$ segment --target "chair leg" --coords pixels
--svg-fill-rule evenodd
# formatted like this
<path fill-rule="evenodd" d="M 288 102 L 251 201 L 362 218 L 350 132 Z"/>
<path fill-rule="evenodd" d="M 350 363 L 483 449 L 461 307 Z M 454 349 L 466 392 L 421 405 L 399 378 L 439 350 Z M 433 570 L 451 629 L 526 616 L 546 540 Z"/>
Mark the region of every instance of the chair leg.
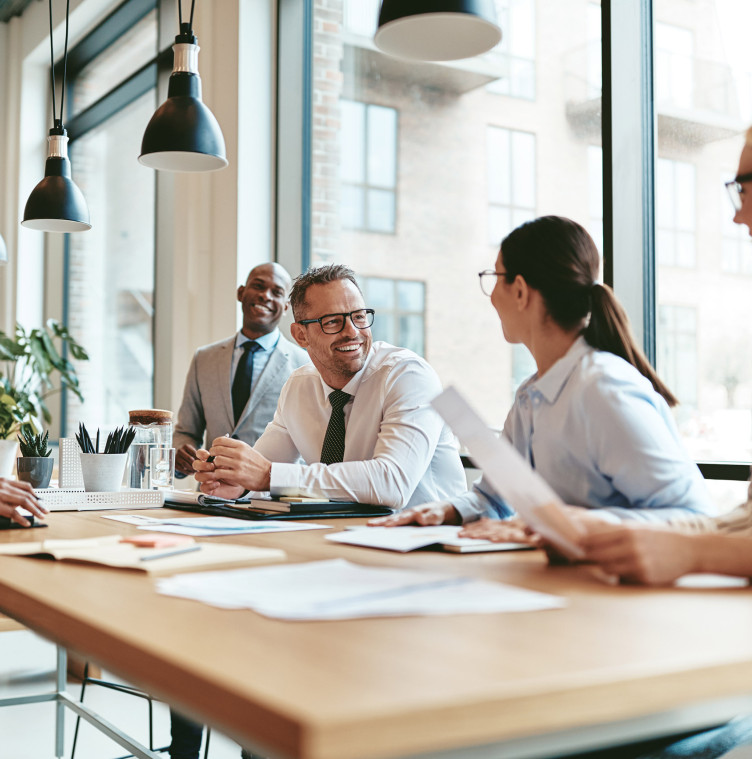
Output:
<path fill-rule="evenodd" d="M 88 681 L 89 664 L 87 660 L 84 666 L 80 697 L 80 702 L 83 703 L 84 699 L 86 686 Z M 81 717 L 77 714 L 71 753 L 71 759 L 74 759 L 75 755 L 77 740 Z"/>

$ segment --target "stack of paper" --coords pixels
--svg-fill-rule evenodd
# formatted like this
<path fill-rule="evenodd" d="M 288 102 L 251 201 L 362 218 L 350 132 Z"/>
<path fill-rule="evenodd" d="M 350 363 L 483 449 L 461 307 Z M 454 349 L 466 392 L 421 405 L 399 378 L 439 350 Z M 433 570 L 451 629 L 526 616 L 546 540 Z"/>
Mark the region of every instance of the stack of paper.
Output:
<path fill-rule="evenodd" d="M 244 570 L 184 575 L 158 581 L 157 588 L 160 593 L 199 601 L 223 608 L 250 608 L 266 616 L 287 620 L 330 620 L 364 617 L 510 612 L 561 608 L 567 603 L 563 598 L 473 578 L 421 571 L 360 566 L 341 559 Z"/>

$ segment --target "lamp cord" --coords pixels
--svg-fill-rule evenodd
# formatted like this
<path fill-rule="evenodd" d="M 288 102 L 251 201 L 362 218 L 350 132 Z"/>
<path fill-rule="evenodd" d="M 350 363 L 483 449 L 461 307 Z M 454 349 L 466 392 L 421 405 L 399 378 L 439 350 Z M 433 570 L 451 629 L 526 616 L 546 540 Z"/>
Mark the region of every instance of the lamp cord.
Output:
<path fill-rule="evenodd" d="M 191 8 L 189 25 L 192 30 L 193 28 L 193 24 L 195 5 L 195 0 L 192 0 L 191 4 Z M 182 29 L 182 0 L 178 0 L 179 27 Z"/>
<path fill-rule="evenodd" d="M 63 120 L 64 106 L 64 102 L 67 80 L 67 53 L 68 43 L 69 21 L 69 14 L 70 0 L 66 0 L 66 16 L 65 37 L 64 48 L 63 71 L 61 98 L 60 120 L 62 125 Z"/>
<path fill-rule="evenodd" d="M 53 43 L 53 31 L 52 8 L 52 0 L 49 0 L 49 15 L 50 37 L 50 46 L 51 66 L 50 70 L 51 78 L 52 101 L 53 109 L 53 123 L 56 119 L 55 88 L 54 62 Z"/>
<path fill-rule="evenodd" d="M 69 33 L 69 14 L 70 0 L 66 0 L 65 37 L 64 50 L 60 116 L 59 120 L 57 119 L 56 108 L 55 85 L 54 59 L 53 40 L 53 27 L 52 0 L 49 0 L 50 49 L 51 65 L 51 83 L 54 126 L 62 126 L 63 122 L 64 104 L 67 75 L 67 53 Z"/>

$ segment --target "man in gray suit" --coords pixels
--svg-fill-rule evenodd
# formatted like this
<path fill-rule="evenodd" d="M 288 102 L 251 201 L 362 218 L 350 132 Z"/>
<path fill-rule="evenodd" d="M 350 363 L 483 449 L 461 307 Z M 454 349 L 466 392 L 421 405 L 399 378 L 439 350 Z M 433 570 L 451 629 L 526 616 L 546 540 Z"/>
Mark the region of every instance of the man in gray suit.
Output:
<path fill-rule="evenodd" d="M 253 446 L 275 413 L 280 390 L 293 370 L 308 362 L 308 353 L 281 336 L 278 327 L 279 321 L 289 307 L 290 277 L 287 271 L 278 263 L 265 263 L 252 268 L 245 284 L 238 287 L 237 300 L 242 304 L 243 328 L 234 336 L 198 349 L 194 356 L 187 376 L 183 398 L 179 412 L 173 442 L 176 452 L 176 470 L 184 475 L 190 475 L 197 448 L 201 448 L 205 432 L 208 441 L 228 434 Z"/>

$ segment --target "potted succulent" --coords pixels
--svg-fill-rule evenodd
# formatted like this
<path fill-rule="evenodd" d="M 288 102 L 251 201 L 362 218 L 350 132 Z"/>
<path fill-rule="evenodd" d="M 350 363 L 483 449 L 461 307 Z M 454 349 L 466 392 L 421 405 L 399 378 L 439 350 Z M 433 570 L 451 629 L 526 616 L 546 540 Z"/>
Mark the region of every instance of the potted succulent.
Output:
<path fill-rule="evenodd" d="M 33 329 L 27 333 L 19 324 L 12 336 L 0 331 L 0 475 L 10 475 L 17 448 L 16 435 L 23 425 L 28 425 L 33 433 L 38 433 L 43 423 L 50 424 L 51 415 L 45 401 L 52 394 L 66 387 L 83 400 L 74 366 L 65 354 L 77 360 L 87 360 L 88 356 L 84 348 L 77 343 L 66 327 L 51 318 L 45 328 Z M 56 387 L 52 380 L 55 374 L 59 375 L 60 384 Z"/>
<path fill-rule="evenodd" d="M 49 434 L 48 430 L 43 434 L 36 434 L 25 424 L 18 437 L 22 457 L 17 458 L 17 472 L 19 480 L 29 482 L 33 488 L 48 488 L 55 461 L 50 457 L 51 449 L 47 446 Z"/>
<path fill-rule="evenodd" d="M 111 492 L 120 490 L 124 474 L 127 452 L 135 436 L 136 429 L 130 426 L 118 428 L 108 435 L 103 452 L 99 452 L 100 432 L 98 428 L 96 436 L 96 445 L 92 440 L 85 426 L 79 422 L 79 431 L 76 435 L 80 450 L 80 458 L 85 491 Z"/>

